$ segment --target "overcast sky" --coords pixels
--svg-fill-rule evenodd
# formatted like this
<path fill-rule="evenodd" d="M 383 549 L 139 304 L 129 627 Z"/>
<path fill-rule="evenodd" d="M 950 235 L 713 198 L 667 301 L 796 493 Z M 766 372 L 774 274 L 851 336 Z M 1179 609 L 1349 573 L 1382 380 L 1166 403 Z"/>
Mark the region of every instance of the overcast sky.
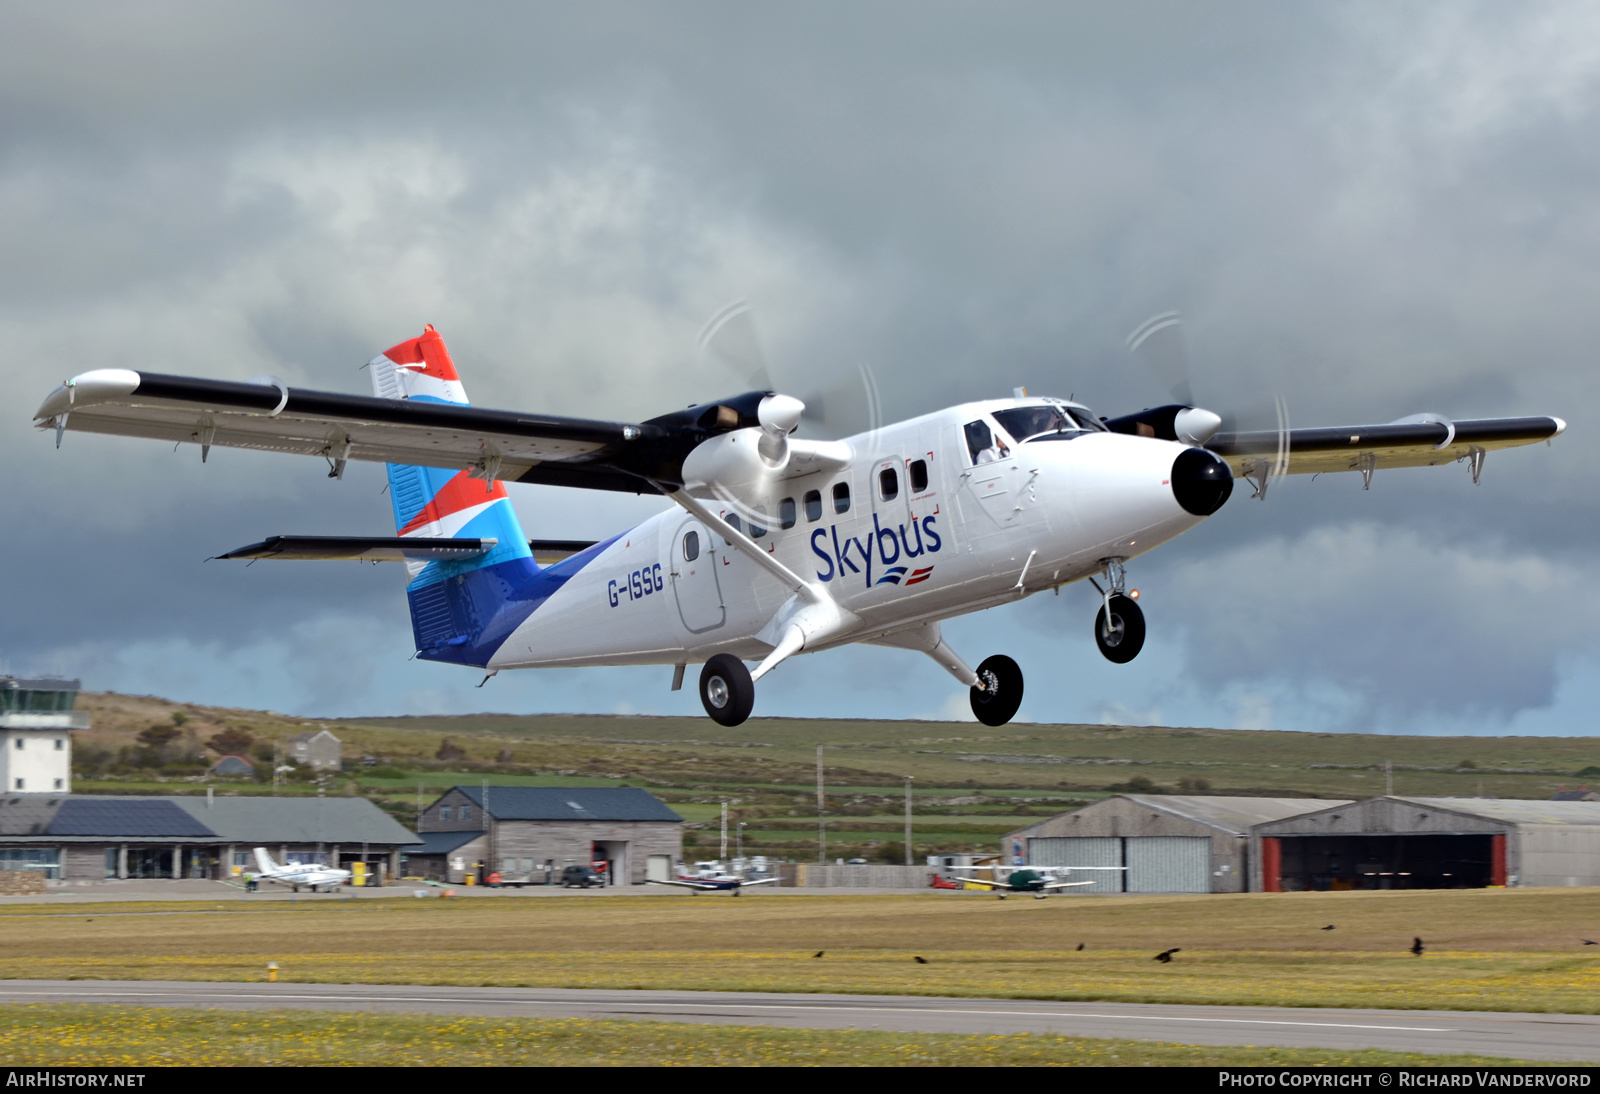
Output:
<path fill-rule="evenodd" d="M 1151 631 L 1144 653 L 1128 667 L 1104 663 L 1092 643 L 1093 594 L 1080 587 L 947 623 L 946 635 L 970 662 L 1005 651 L 1028 673 L 1022 719 L 1399 732 L 1588 734 L 1600 699 L 1600 568 L 1594 486 L 1600 246 L 1600 10 L 1589 4 L 383 4 L 11 5 L 0 49 L 0 376 L 7 392 L 0 443 L 7 506 L 0 658 L 11 671 L 66 671 L 89 687 L 313 715 L 567 711 L 699 714 L 693 689 L 670 693 L 670 668 L 504 673 L 480 691 L 473 671 L 414 661 L 399 567 L 202 563 L 207 556 L 277 533 L 389 534 L 381 468 L 366 464 L 333 483 L 319 461 L 221 451 L 70 434 L 60 452 L 28 423 L 34 407 L 66 375 L 108 365 L 230 379 L 273 373 L 299 385 L 366 394 L 365 360 L 434 322 L 478 405 L 630 419 L 742 389 L 695 352 L 696 331 L 724 303 L 750 299 L 779 384 L 870 365 L 892 418 L 1025 385 L 1118 414 L 1166 399 L 1124 349 L 1126 332 L 1158 310 L 1183 311 L 1198 402 L 1226 412 L 1286 399 L 1293 425 L 1368 424 L 1426 410 L 1457 417 L 1559 414 L 1571 427 L 1555 444 L 1491 454 L 1476 488 L 1463 467 L 1380 472 L 1368 493 L 1354 474 L 1278 481 L 1263 504 L 1239 489 L 1221 514 L 1131 567 Z M 874 648 L 799 658 L 761 682 L 756 714 L 970 718 L 965 693 L 925 657 Z M 599 538 L 663 507 L 660 500 L 513 486 L 530 536 Z"/>

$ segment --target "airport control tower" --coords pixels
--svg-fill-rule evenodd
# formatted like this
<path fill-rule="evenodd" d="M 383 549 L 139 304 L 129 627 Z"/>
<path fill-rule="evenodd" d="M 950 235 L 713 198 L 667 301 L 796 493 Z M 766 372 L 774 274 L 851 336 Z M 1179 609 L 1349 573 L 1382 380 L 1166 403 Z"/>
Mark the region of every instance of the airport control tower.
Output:
<path fill-rule="evenodd" d="M 81 681 L 55 678 L 27 679 L 0 676 L 0 789 L 8 793 L 62 793 L 71 791 L 71 730 L 89 728 L 89 712 L 73 710 Z"/>

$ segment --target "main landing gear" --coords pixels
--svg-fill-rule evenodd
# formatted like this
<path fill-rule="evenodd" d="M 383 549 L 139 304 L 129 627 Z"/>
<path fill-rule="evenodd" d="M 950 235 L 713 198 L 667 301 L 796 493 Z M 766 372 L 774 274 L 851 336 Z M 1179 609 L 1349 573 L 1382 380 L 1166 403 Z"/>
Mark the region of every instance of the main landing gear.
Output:
<path fill-rule="evenodd" d="M 1015 661 L 1004 655 L 993 655 L 982 662 L 976 671 L 980 682 L 970 688 L 970 704 L 975 717 L 983 724 L 993 727 L 1007 724 L 1018 711 L 1023 695 L 1023 674 Z"/>
<path fill-rule="evenodd" d="M 984 660 L 974 672 L 943 642 L 937 623 L 929 623 L 877 639 L 877 643 L 924 652 L 969 688 L 972 711 L 980 722 L 993 728 L 1008 723 L 1019 711 L 1024 692 L 1022 671 L 1012 658 L 997 654 Z M 721 726 L 732 727 L 746 722 L 753 708 L 755 695 L 754 675 L 741 660 L 729 653 L 717 653 L 706 662 L 699 677 L 700 696 L 706 713 Z"/>
<path fill-rule="evenodd" d="M 1091 582 L 1104 598 L 1104 603 L 1096 617 L 1094 625 L 1095 640 L 1102 655 L 1112 663 L 1125 664 L 1132 661 L 1141 650 L 1145 640 L 1146 628 L 1143 614 L 1136 601 L 1138 593 L 1135 589 L 1130 596 L 1126 590 L 1124 569 L 1121 559 L 1108 559 L 1105 574 L 1109 588 L 1104 590 L 1091 578 Z"/>
<path fill-rule="evenodd" d="M 722 653 L 714 656 L 705 663 L 699 679 L 700 696 L 707 714 L 720 725 L 730 727 L 739 725 L 746 721 L 752 711 L 755 697 L 754 683 L 750 672 L 743 662 L 730 654 Z"/>

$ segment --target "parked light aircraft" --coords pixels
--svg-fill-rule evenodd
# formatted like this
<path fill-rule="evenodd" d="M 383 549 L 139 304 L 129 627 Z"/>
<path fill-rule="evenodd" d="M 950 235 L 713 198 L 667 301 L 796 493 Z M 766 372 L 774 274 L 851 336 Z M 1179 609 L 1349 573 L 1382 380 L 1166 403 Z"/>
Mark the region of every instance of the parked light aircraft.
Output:
<path fill-rule="evenodd" d="M 1001 900 L 1011 893 L 1029 893 L 1041 899 L 1053 892 L 1073 887 L 1095 885 L 1096 881 L 1070 881 L 1052 878 L 1032 869 L 1019 869 L 1011 872 L 1003 880 L 999 878 L 997 869 L 991 879 L 960 875 L 952 875 L 953 880 L 962 882 L 965 889 L 977 888 L 996 893 Z M 1068 869 L 1056 870 L 1051 873 L 1093 870 L 1124 870 L 1124 867 L 1075 867 Z"/>
<path fill-rule="evenodd" d="M 1100 653 L 1117 664 L 1133 660 L 1144 642 L 1145 619 L 1126 580 L 1126 564 L 1215 514 L 1230 497 L 1236 475 L 1250 480 L 1258 498 L 1279 474 L 1358 470 L 1368 486 L 1375 469 L 1464 462 L 1476 482 L 1487 451 L 1552 439 L 1566 424 L 1551 416 L 1455 421 L 1427 413 L 1384 425 L 1222 433 L 1220 416 L 1185 401 L 1106 420 L 1077 401 L 1016 395 L 963 404 L 836 441 L 794 437 L 805 404 L 785 393 L 755 391 L 632 424 L 472 408 L 441 335 L 431 326 L 370 362 L 373 398 L 293 388 L 274 378 L 229 382 L 102 368 L 66 380 L 34 415 L 43 430 L 107 433 L 198 445 L 203 462 L 216 445 L 321 456 L 337 480 L 351 459 L 387 463 L 396 537 L 276 536 L 220 558 L 403 560 L 417 656 L 494 672 L 515 667 L 671 664 L 676 691 L 690 663 L 703 663 L 698 686 L 706 714 L 724 726 L 739 725 L 752 713 L 756 682 L 791 656 L 861 642 L 920 651 L 969 688 L 973 714 L 990 727 L 1009 722 L 1023 699 L 1023 674 L 1014 659 L 997 653 L 972 668 L 941 636 L 940 621 L 1088 579 L 1101 596 L 1093 631 Z M 663 495 L 676 506 L 596 544 L 526 538 L 506 494 L 505 481 Z"/>
<path fill-rule="evenodd" d="M 737 897 L 743 887 L 777 883 L 780 879 L 775 876 L 749 881 L 741 875 L 728 873 L 718 868 L 700 870 L 694 874 L 680 874 L 676 879 L 650 879 L 648 883 L 687 888 L 692 892 L 715 891 L 730 891 Z"/>
<path fill-rule="evenodd" d="M 351 880 L 352 871 L 340 868 L 333 868 L 312 864 L 292 864 L 281 866 L 276 863 L 264 847 L 256 847 L 253 852 L 260 869 L 255 878 L 292 886 L 297 893 L 302 885 L 315 892 L 320 887 L 332 892 Z"/>

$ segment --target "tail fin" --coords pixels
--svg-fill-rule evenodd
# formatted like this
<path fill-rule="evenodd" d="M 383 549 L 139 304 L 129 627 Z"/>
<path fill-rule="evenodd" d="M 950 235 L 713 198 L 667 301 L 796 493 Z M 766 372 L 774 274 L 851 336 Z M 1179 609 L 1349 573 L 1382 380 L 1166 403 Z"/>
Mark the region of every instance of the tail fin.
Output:
<path fill-rule="evenodd" d="M 495 477 L 499 459 L 488 451 L 472 469 L 456 470 L 393 464 L 386 465 L 398 534 L 425 538 L 468 537 L 497 540 L 497 545 L 484 555 L 466 560 L 407 563 L 410 580 L 407 590 L 417 650 L 421 658 L 484 665 L 504 633 L 490 635 L 495 618 L 515 587 L 540 570 L 504 487 Z M 407 399 L 468 405 L 466 394 L 441 335 L 429 324 L 421 336 L 396 345 L 372 360 L 369 366 L 374 392 L 380 398 Z"/>
<path fill-rule="evenodd" d="M 256 847 L 253 852 L 262 874 L 272 874 L 278 872 L 279 868 L 264 847 Z"/>

